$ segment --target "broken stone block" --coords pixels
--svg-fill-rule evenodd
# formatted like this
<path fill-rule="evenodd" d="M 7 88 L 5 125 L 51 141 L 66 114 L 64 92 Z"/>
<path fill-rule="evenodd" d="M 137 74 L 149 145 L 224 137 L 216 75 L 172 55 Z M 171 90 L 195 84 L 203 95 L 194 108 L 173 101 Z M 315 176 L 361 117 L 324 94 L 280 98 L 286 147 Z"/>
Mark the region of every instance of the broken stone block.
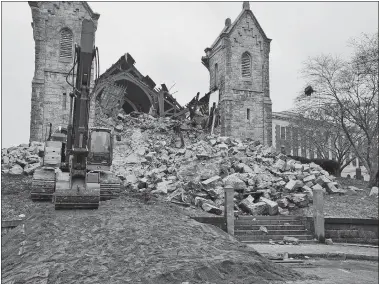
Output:
<path fill-rule="evenodd" d="M 295 168 L 296 161 L 292 159 L 291 159 L 287 161 L 286 166 L 286 170 L 294 170 Z"/>
<path fill-rule="evenodd" d="M 202 207 L 203 210 L 209 213 L 216 214 L 216 215 L 220 215 L 224 212 L 221 209 L 215 206 L 208 203 L 203 203 L 201 207 Z"/>
<path fill-rule="evenodd" d="M 138 156 L 134 153 L 131 154 L 124 159 L 124 163 L 127 164 L 136 164 L 140 162 L 140 160 Z"/>
<path fill-rule="evenodd" d="M 278 159 L 276 163 L 272 166 L 276 169 L 281 170 L 279 171 L 284 171 L 286 167 L 286 162 L 284 160 L 280 159 Z"/>
<path fill-rule="evenodd" d="M 372 187 L 371 192 L 370 190 L 369 196 L 378 196 L 378 187 Z"/>
<path fill-rule="evenodd" d="M 326 191 L 330 194 L 337 194 L 341 192 L 341 190 L 337 189 L 335 185 L 331 182 L 330 182 L 326 184 Z"/>
<path fill-rule="evenodd" d="M 204 185 L 208 185 L 216 181 L 221 179 L 221 177 L 217 175 L 215 176 L 214 176 L 206 180 L 202 181 L 203 186 Z"/>
<path fill-rule="evenodd" d="M 325 193 L 326 191 L 321 185 L 317 184 L 311 187 L 313 191 L 314 190 L 323 190 Z"/>
<path fill-rule="evenodd" d="M 156 190 L 153 190 L 152 193 L 159 194 L 167 194 L 168 192 L 168 187 L 171 182 L 172 181 L 165 181 L 157 183 L 156 188 Z"/>
<path fill-rule="evenodd" d="M 217 143 L 221 143 L 230 144 L 231 142 L 231 141 L 230 137 L 223 136 L 219 136 L 218 138 L 217 136 Z"/>
<path fill-rule="evenodd" d="M 267 204 L 264 202 L 260 202 L 254 203 L 254 199 L 253 197 L 249 195 L 248 197 L 244 199 L 240 202 L 239 206 L 244 212 L 249 213 L 252 215 L 262 215 L 267 212 Z"/>
<path fill-rule="evenodd" d="M 2 159 L 2 163 L 4 164 L 8 164 L 9 162 L 9 157 L 5 156 L 3 156 Z"/>
<path fill-rule="evenodd" d="M 316 179 L 316 183 L 320 184 L 321 186 L 325 186 L 326 184 L 331 183 L 331 180 L 326 177 L 327 176 L 322 175 L 320 176 Z"/>
<path fill-rule="evenodd" d="M 289 204 L 289 202 L 287 198 L 282 198 L 277 201 L 279 207 L 282 208 L 287 208 Z"/>
<path fill-rule="evenodd" d="M 333 245 L 333 242 L 331 238 L 327 239 L 325 239 L 325 244 L 328 245 Z"/>
<path fill-rule="evenodd" d="M 286 184 L 285 188 L 289 190 L 290 191 L 294 191 L 299 188 L 303 186 L 304 185 L 302 181 L 298 180 L 290 179 L 288 183 Z"/>
<path fill-rule="evenodd" d="M 216 188 L 212 188 L 206 191 L 208 192 L 208 194 L 212 197 L 210 198 L 216 199 L 220 199 L 224 197 L 224 188 L 222 187 L 218 187 Z"/>
<path fill-rule="evenodd" d="M 310 202 L 313 202 L 313 190 L 309 187 L 305 185 L 302 188 L 304 193 L 306 194 Z"/>
<path fill-rule="evenodd" d="M 184 155 L 186 153 L 186 149 L 184 148 L 179 149 L 177 151 L 177 155 Z"/>
<path fill-rule="evenodd" d="M 303 171 L 308 172 L 310 171 L 310 167 L 309 164 L 304 164 L 302 165 L 303 167 Z"/>
<path fill-rule="evenodd" d="M 296 181 L 294 180 L 288 180 L 290 181 L 286 184 L 285 188 L 291 191 L 293 190 L 296 184 Z"/>
<path fill-rule="evenodd" d="M 123 130 L 124 126 L 121 124 L 120 124 L 116 126 L 115 129 L 116 131 L 121 132 Z"/>
<path fill-rule="evenodd" d="M 269 199 L 262 197 L 261 196 L 260 201 L 265 202 L 268 206 L 268 213 L 270 216 L 277 215 L 278 213 L 278 203 Z"/>
<path fill-rule="evenodd" d="M 284 236 L 283 238 L 283 242 L 290 244 L 298 245 L 299 243 L 299 239 L 298 239 L 294 237 Z"/>
<path fill-rule="evenodd" d="M 287 199 L 298 207 L 301 208 L 307 207 L 309 203 L 309 202 L 308 198 L 306 194 L 291 194 L 291 196 L 287 197 Z"/>
<path fill-rule="evenodd" d="M 23 167 L 24 167 L 28 164 L 25 160 L 19 159 L 17 159 L 16 162 L 18 164 Z"/>
<path fill-rule="evenodd" d="M 243 181 L 239 178 L 238 178 L 236 174 L 232 174 L 226 177 L 222 180 L 225 186 L 232 186 L 234 189 L 239 190 L 244 190 L 246 189 L 246 185 L 244 181 Z"/>
<path fill-rule="evenodd" d="M 211 139 L 210 138 L 209 143 L 212 147 L 216 145 L 217 141 L 216 139 Z"/>
<path fill-rule="evenodd" d="M 211 202 L 205 198 L 198 196 L 196 196 L 194 200 L 194 205 L 198 207 L 200 207 L 204 204 L 203 203 Z"/>
<path fill-rule="evenodd" d="M 279 207 L 278 210 L 279 215 L 285 215 L 283 216 L 289 215 L 289 211 L 290 210 L 286 209 Z"/>
<path fill-rule="evenodd" d="M 129 183 L 134 184 L 138 182 L 138 180 L 136 176 L 132 173 L 130 174 L 129 174 L 125 176 L 125 180 Z"/>
<path fill-rule="evenodd" d="M 267 234 L 268 234 L 268 231 L 266 227 L 264 226 L 260 226 L 259 231 L 261 231 Z"/>
<path fill-rule="evenodd" d="M 311 182 L 313 182 L 315 179 L 316 181 L 316 179 L 315 175 L 310 175 L 308 176 L 303 179 L 304 183 Z"/>
<path fill-rule="evenodd" d="M 38 162 L 39 163 L 34 163 L 26 165 L 24 168 L 24 173 L 28 175 L 29 175 L 33 174 L 35 170 L 39 167 L 40 167 L 40 163 Z"/>
<path fill-rule="evenodd" d="M 24 170 L 23 169 L 20 165 L 16 164 L 9 170 L 9 174 L 15 175 L 19 175 L 23 173 Z"/>
<path fill-rule="evenodd" d="M 297 162 L 294 166 L 296 171 L 302 171 L 304 168 L 302 164 L 298 163 Z"/>
<path fill-rule="evenodd" d="M 227 150 L 228 148 L 228 146 L 224 143 L 220 143 L 222 144 L 217 145 L 220 150 Z"/>
<path fill-rule="evenodd" d="M 236 167 L 237 170 L 242 173 L 253 173 L 253 170 L 247 165 L 243 163 L 239 163 Z"/>

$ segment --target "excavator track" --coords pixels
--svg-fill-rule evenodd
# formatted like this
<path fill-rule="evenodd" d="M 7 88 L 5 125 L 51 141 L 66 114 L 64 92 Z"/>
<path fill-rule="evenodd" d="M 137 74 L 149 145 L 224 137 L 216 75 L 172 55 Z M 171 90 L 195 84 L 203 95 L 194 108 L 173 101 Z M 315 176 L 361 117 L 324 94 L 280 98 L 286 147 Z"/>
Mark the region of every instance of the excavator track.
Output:
<path fill-rule="evenodd" d="M 30 196 L 33 201 L 51 201 L 55 190 L 56 182 L 56 178 L 55 169 L 51 167 L 45 167 L 36 169 L 33 175 L 32 186 Z"/>
<path fill-rule="evenodd" d="M 114 199 L 120 196 L 121 190 L 121 188 L 120 179 L 112 173 L 110 172 L 100 172 L 100 199 L 103 200 L 107 200 Z"/>
<path fill-rule="evenodd" d="M 96 209 L 99 207 L 100 199 L 100 183 L 85 183 L 85 179 L 77 179 L 73 178 L 70 185 L 70 177 L 69 173 L 60 173 L 57 177 L 56 189 L 53 197 L 53 201 L 56 209 Z"/>

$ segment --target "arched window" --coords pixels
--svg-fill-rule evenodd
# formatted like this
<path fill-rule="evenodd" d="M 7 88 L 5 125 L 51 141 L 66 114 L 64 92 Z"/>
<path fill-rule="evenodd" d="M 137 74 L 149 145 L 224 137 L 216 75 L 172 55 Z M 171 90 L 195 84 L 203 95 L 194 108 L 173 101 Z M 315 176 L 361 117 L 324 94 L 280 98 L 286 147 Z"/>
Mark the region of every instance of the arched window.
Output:
<path fill-rule="evenodd" d="M 215 87 L 218 87 L 218 65 L 216 62 L 215 66 L 215 70 L 214 71 L 215 75 L 214 76 L 214 83 Z"/>
<path fill-rule="evenodd" d="M 249 53 L 247 52 L 245 52 L 242 56 L 241 64 L 242 76 L 243 77 L 247 77 L 245 78 L 251 77 L 251 57 Z"/>
<path fill-rule="evenodd" d="M 60 58 L 63 58 L 72 59 L 72 49 L 73 39 L 73 35 L 70 29 L 66 28 L 65 28 L 61 31 L 60 36 Z"/>

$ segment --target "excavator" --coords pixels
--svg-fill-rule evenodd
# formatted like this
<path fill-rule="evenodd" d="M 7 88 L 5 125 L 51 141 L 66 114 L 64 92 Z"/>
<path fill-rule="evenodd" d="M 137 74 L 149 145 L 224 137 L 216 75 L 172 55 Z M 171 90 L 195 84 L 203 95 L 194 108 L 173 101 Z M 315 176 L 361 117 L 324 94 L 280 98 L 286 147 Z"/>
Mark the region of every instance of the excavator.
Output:
<path fill-rule="evenodd" d="M 97 127 L 89 129 L 90 89 L 92 65 L 98 52 L 94 45 L 95 26 L 91 20 L 83 20 L 80 46 L 75 46 L 75 56 L 74 65 L 68 75 L 74 70 L 77 64 L 76 82 L 71 84 L 66 80 L 74 89 L 70 96 L 70 110 L 66 141 L 62 135 L 54 134 L 46 142 L 43 167 L 34 174 L 31 196 L 33 200 L 52 199 L 56 209 L 97 209 L 101 200 L 105 200 L 117 197 L 120 191 L 120 179 L 109 171 L 112 164 L 113 146 L 113 135 L 110 129 Z M 61 136 L 59 141 L 55 141 L 57 136 Z M 54 163 L 49 162 L 53 157 Z M 64 155 L 58 154 L 63 151 Z"/>
<path fill-rule="evenodd" d="M 49 135 L 45 140 L 45 144 L 43 153 L 39 156 L 43 158 L 42 163 L 42 167 L 35 170 L 33 176 L 31 194 L 31 200 L 36 201 L 51 200 L 53 194 L 55 190 L 55 173 L 57 169 L 61 169 L 65 168 L 65 152 L 67 140 L 67 129 L 63 128 L 60 125 L 54 133 L 52 133 L 52 125 L 53 124 L 49 123 L 49 131 L 45 131 L 49 133 Z"/>

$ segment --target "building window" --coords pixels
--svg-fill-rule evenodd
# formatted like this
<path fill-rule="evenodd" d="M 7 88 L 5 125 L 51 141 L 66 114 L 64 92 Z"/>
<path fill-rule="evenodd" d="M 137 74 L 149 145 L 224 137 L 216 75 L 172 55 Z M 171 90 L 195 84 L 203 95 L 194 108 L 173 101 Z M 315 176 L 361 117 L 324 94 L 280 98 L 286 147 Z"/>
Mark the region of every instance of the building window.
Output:
<path fill-rule="evenodd" d="M 214 83 L 215 87 L 218 87 L 218 65 L 216 62 L 215 66 L 214 75 Z"/>
<path fill-rule="evenodd" d="M 251 77 L 251 57 L 249 53 L 247 52 L 245 52 L 242 56 L 242 68 L 241 66 L 242 72 L 242 77 L 247 78 Z"/>
<path fill-rule="evenodd" d="M 281 127 L 281 132 L 280 134 L 281 136 L 280 135 L 281 139 L 286 139 L 286 128 L 285 127 Z"/>
<path fill-rule="evenodd" d="M 314 159 L 315 157 L 313 149 L 310 149 L 310 154 L 309 155 L 310 159 Z"/>
<path fill-rule="evenodd" d="M 73 35 L 70 29 L 66 28 L 65 28 L 61 31 L 60 36 L 60 58 L 65 59 L 72 59 L 72 49 L 73 39 Z"/>
<path fill-rule="evenodd" d="M 251 109 L 247 108 L 247 120 L 250 120 L 250 110 Z"/>
<path fill-rule="evenodd" d="M 67 97 L 66 93 L 63 93 L 63 94 L 62 109 L 65 110 L 66 110 L 67 98 Z"/>

